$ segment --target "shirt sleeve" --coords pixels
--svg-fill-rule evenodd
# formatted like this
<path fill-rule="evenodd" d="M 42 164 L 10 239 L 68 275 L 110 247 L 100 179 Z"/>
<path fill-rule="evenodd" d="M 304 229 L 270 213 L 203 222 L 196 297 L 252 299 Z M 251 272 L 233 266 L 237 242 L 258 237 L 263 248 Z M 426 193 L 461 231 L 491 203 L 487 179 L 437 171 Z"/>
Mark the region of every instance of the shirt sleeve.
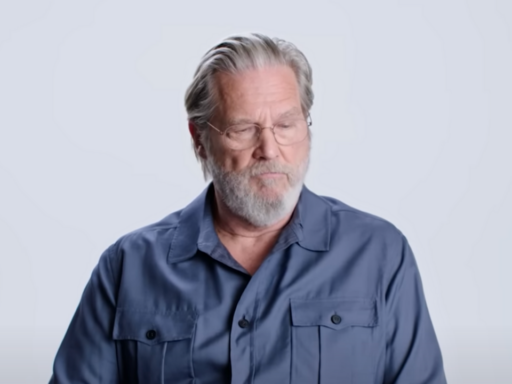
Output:
<path fill-rule="evenodd" d="M 386 340 L 387 346 L 384 384 L 446 384 L 442 358 L 440 349 L 430 317 L 425 299 L 419 272 L 413 253 L 405 237 L 402 236 L 401 250 L 397 265 L 392 273 L 386 293 L 385 311 L 386 315 Z"/>
<path fill-rule="evenodd" d="M 110 255 L 113 250 L 113 245 L 103 253 L 90 278 L 84 290 L 80 301 L 54 360 L 53 371 L 49 384 L 99 383 L 110 384 L 118 383 L 117 367 L 115 343 L 111 336 L 115 312 L 116 290 L 110 262 Z"/>

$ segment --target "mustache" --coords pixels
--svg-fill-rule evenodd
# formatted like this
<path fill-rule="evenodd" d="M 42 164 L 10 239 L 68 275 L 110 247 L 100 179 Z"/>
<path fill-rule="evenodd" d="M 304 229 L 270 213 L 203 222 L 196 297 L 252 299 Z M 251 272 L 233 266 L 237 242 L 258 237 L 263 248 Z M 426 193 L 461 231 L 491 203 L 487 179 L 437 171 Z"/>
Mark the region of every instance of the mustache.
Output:
<path fill-rule="evenodd" d="M 257 176 L 266 173 L 281 173 L 289 175 L 293 173 L 294 169 L 292 167 L 281 164 L 274 162 L 260 162 L 255 164 L 246 171 L 251 176 Z"/>

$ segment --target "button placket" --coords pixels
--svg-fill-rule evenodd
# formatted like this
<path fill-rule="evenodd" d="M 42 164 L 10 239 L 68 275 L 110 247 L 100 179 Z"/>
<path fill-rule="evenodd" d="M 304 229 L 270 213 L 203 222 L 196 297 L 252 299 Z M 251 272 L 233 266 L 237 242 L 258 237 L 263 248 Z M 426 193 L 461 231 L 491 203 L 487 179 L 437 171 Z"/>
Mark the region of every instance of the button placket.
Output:
<path fill-rule="evenodd" d="M 232 321 L 230 344 L 230 356 L 232 372 L 231 383 L 248 383 L 253 374 L 254 366 L 253 355 L 255 334 L 253 334 L 258 304 L 258 295 L 259 285 L 262 281 L 261 266 L 260 270 L 255 273 L 247 285 L 237 304 Z"/>

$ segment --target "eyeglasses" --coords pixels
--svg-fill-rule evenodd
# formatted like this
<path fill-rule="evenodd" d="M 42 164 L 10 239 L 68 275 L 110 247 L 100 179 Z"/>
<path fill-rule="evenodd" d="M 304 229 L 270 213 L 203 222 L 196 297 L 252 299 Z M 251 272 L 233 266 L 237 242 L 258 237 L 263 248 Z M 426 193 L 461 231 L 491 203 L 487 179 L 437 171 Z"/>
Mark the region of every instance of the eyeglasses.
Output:
<path fill-rule="evenodd" d="M 229 148 L 236 150 L 240 150 L 247 149 L 256 145 L 263 129 L 267 128 L 271 130 L 277 143 L 284 146 L 292 145 L 304 140 L 308 134 L 308 128 L 313 124 L 309 113 L 307 119 L 297 117 L 284 119 L 270 127 L 264 127 L 254 123 L 242 123 L 229 126 L 223 131 L 217 128 L 207 121 L 207 124 L 221 135 Z"/>

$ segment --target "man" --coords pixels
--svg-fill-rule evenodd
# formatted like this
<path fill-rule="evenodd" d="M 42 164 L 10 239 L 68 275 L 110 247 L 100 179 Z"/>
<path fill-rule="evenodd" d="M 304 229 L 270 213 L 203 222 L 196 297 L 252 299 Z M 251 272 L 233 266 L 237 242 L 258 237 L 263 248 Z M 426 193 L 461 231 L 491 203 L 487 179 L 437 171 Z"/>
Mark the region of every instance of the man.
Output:
<path fill-rule="evenodd" d="M 211 176 L 214 182 L 188 206 L 151 225 L 125 235 L 105 251 L 94 270 L 55 359 L 52 384 L 89 383 L 243 383 L 438 384 L 445 382 L 441 355 L 422 290 L 419 273 L 407 240 L 392 224 L 329 197 L 319 197 L 302 185 L 308 166 L 311 140 L 309 111 L 313 101 L 311 69 L 305 57 L 292 43 L 256 34 L 228 38 L 205 54 L 185 97 L 193 146 L 206 177 Z"/>

